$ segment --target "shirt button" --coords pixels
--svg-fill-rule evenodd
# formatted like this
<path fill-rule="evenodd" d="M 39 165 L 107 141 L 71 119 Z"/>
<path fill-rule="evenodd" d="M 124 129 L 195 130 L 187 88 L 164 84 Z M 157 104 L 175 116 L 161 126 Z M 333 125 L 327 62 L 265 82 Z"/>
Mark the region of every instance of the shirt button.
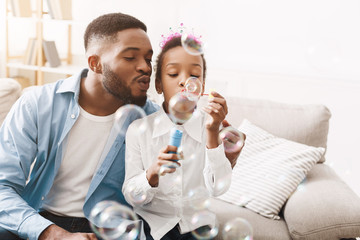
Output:
<path fill-rule="evenodd" d="M 44 196 L 43 197 L 42 195 L 41 200 L 44 200 Z"/>
<path fill-rule="evenodd" d="M 75 118 L 75 114 L 71 114 L 71 118 L 74 119 Z"/>

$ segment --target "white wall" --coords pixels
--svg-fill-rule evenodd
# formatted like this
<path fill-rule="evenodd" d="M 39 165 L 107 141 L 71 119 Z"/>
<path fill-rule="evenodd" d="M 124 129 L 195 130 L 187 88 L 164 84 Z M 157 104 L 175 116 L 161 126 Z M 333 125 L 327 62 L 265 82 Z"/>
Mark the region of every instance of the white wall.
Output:
<path fill-rule="evenodd" d="M 360 158 L 357 149 L 360 124 L 360 0 L 304 0 L 300 1 L 278 0 L 227 0 L 222 2 L 206 0 L 184 0 L 180 1 L 162 0 L 105 0 L 100 2 L 93 0 L 73 0 L 73 18 L 81 22 L 73 32 L 73 49 L 75 54 L 83 55 L 82 38 L 83 30 L 88 22 L 101 14 L 116 11 L 120 11 L 136 16 L 147 24 L 150 38 L 156 55 L 161 34 L 167 34 L 169 27 L 176 27 L 182 22 L 189 27 L 193 27 L 196 33 L 203 35 L 207 45 L 205 54 L 208 63 L 209 75 L 207 87 L 214 87 L 225 94 L 256 98 L 263 98 L 292 103 L 321 103 L 327 105 L 332 113 L 328 143 L 327 162 L 331 164 L 342 178 L 360 195 L 360 174 Z M 3 22 L 1 22 L 0 29 L 1 58 L 0 67 L 3 62 Z M 5 0 L 0 0 L 2 13 Z"/>

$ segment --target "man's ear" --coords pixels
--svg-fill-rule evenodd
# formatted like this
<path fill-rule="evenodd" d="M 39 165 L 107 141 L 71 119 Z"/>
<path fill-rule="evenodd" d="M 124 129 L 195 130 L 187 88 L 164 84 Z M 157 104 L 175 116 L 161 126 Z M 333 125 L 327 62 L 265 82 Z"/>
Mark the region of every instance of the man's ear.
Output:
<path fill-rule="evenodd" d="M 156 78 L 155 81 L 155 87 L 158 94 L 162 94 L 163 90 L 162 92 L 162 86 L 161 79 Z"/>
<path fill-rule="evenodd" d="M 92 55 L 88 57 L 88 65 L 91 70 L 95 73 L 101 74 L 102 72 L 102 65 L 101 67 L 100 57 L 97 55 Z"/>

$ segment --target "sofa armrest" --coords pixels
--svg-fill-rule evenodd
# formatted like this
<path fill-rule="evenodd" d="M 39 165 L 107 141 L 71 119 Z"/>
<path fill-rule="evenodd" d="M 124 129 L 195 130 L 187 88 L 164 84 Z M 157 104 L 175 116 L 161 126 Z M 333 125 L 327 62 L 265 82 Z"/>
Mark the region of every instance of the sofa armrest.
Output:
<path fill-rule="evenodd" d="M 294 240 L 319 240 L 323 239 L 330 240 L 337 240 L 343 238 L 354 238 L 360 236 L 360 199 L 336 174 L 328 165 L 322 164 L 316 164 L 310 172 L 302 185 L 291 195 L 283 209 L 284 217 L 291 235 Z"/>

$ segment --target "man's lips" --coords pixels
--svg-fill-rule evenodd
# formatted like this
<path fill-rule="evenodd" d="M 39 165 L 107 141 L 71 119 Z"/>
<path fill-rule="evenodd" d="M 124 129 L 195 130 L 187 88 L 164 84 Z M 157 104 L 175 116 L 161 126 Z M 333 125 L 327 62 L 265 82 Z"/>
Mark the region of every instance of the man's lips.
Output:
<path fill-rule="evenodd" d="M 136 79 L 136 83 L 137 81 L 139 88 L 140 86 L 140 90 L 145 91 L 147 91 L 149 87 L 150 83 L 150 77 L 145 75 L 143 75 L 141 76 L 137 78 Z"/>

